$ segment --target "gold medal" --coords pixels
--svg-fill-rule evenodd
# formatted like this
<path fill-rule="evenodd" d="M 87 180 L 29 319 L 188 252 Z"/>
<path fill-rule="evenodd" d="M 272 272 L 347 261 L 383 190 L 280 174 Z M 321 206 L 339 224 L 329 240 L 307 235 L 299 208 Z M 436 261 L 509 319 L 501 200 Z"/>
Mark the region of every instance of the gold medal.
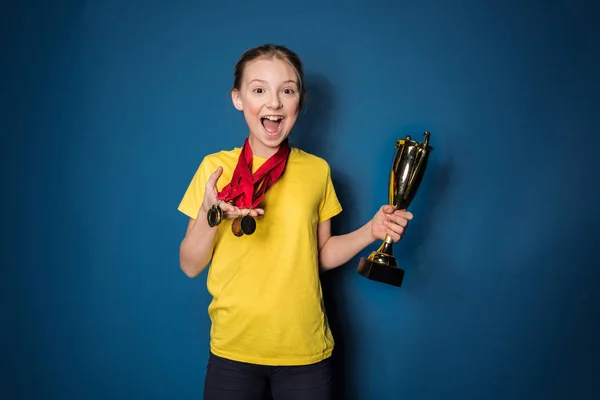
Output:
<path fill-rule="evenodd" d="M 217 203 L 210 208 L 207 214 L 207 221 L 209 226 L 212 227 L 218 226 L 221 222 L 223 217 L 223 212 L 222 210 Z"/>
<path fill-rule="evenodd" d="M 239 237 L 243 235 L 249 235 L 253 234 L 256 228 L 256 222 L 254 218 L 248 214 L 244 216 L 235 218 L 232 224 L 232 231 L 235 236 Z"/>

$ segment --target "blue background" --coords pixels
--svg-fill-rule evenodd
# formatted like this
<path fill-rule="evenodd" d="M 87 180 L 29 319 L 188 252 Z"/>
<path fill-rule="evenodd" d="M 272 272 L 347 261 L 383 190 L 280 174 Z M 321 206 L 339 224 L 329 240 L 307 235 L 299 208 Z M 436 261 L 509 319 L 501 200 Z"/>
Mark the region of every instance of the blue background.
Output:
<path fill-rule="evenodd" d="M 355 273 L 358 258 L 323 277 L 329 313 L 338 344 L 336 355 L 336 392 L 342 399 L 597 399 L 600 395 L 598 202 L 599 42 L 598 9 L 591 1 L 395 1 L 254 3 L 223 1 L 216 2 L 114 1 L 7 2 L 2 11 L 2 253 L 2 362 L 0 396 L 4 399 L 201 399 L 209 332 L 205 275 L 190 280 L 178 268 L 178 248 L 188 220 L 175 209 L 203 155 L 240 145 L 247 133 L 241 114 L 233 108 L 229 95 L 234 64 L 245 49 L 267 41 L 288 45 L 304 59 L 309 100 L 292 137 L 293 144 L 328 159 L 337 189 L 345 210 L 334 223 L 335 234 L 360 227 L 387 199 L 388 172 L 397 138 L 431 130 L 434 150 L 425 180 L 411 208 L 415 216 L 405 238 L 394 247 L 400 265 L 407 271 L 402 289 L 367 281 Z"/>

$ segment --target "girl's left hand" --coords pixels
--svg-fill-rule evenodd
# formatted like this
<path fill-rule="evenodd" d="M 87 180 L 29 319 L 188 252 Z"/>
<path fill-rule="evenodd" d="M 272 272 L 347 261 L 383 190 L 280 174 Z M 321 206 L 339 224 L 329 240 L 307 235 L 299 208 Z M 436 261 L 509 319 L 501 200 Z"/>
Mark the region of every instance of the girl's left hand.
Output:
<path fill-rule="evenodd" d="M 391 205 L 385 205 L 380 208 L 371 221 L 371 234 L 374 239 L 384 240 L 387 233 L 394 242 L 398 242 L 404 233 L 409 222 L 413 217 L 412 213 L 405 210 L 395 210 Z"/>

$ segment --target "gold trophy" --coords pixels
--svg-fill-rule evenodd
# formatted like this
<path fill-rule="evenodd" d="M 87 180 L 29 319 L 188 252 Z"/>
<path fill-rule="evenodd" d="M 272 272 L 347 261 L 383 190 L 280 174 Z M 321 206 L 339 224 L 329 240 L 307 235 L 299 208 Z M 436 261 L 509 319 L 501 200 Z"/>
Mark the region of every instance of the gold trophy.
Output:
<path fill-rule="evenodd" d="M 406 210 L 412 201 L 421 183 L 428 161 L 429 155 L 433 148 L 429 146 L 430 132 L 425 131 L 423 143 L 412 140 L 409 135 L 404 139 L 398 139 L 395 144 L 396 150 L 389 178 L 389 203 L 397 210 Z M 368 258 L 361 258 L 358 267 L 357 272 L 369 279 L 380 282 L 401 287 L 404 275 L 404 271 L 397 266 L 396 259 L 393 255 L 393 241 L 387 234 L 385 239 L 379 248 L 370 254 Z"/>

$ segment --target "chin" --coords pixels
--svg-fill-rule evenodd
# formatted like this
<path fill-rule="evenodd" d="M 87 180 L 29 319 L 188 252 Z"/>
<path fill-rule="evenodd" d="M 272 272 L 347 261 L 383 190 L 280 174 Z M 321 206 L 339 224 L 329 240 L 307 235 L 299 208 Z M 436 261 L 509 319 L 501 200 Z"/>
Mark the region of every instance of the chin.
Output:
<path fill-rule="evenodd" d="M 286 139 L 288 135 L 283 133 L 276 135 L 268 135 L 263 133 L 260 137 L 261 142 L 270 147 L 276 147 L 280 146 L 282 142 Z"/>

